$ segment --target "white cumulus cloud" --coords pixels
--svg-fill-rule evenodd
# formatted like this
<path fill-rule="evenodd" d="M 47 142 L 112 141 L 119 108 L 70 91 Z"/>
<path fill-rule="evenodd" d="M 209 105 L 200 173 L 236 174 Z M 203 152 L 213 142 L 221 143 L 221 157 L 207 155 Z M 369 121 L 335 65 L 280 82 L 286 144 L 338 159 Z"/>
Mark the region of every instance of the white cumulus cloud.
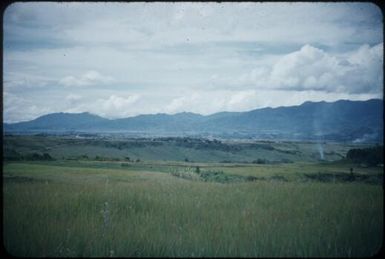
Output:
<path fill-rule="evenodd" d="M 69 87 L 74 86 L 89 86 L 94 85 L 105 84 L 113 82 L 114 80 L 112 77 L 103 75 L 96 71 L 90 70 L 79 76 L 67 76 L 59 80 L 59 84 Z"/>
<path fill-rule="evenodd" d="M 169 104 L 165 107 L 164 112 L 171 113 L 175 113 L 183 111 L 189 111 L 202 114 L 211 114 L 216 112 L 225 111 L 241 111 L 250 110 L 256 107 L 261 96 L 258 96 L 257 91 L 253 90 L 242 90 L 238 91 L 224 90 L 216 90 L 212 91 L 196 91 L 189 93 L 184 94 L 183 96 L 177 97 L 171 100 Z"/>
<path fill-rule="evenodd" d="M 282 56 L 271 67 L 258 67 L 248 73 L 241 76 L 238 82 L 246 84 L 252 84 L 257 87 L 263 87 L 275 89 L 280 89 L 301 91 L 310 90 L 329 92 L 362 93 L 382 93 L 383 75 L 382 69 L 383 61 L 383 43 L 371 47 L 368 45 L 363 45 L 358 50 L 348 53 L 338 54 L 332 54 L 320 49 L 307 44 L 299 50 Z"/>
<path fill-rule="evenodd" d="M 103 98 L 96 101 L 95 104 L 90 107 L 89 111 L 108 117 L 122 117 L 126 116 L 131 115 L 133 106 L 140 98 L 140 96 L 135 94 L 127 96 L 122 96 L 112 95 L 107 98 Z"/>

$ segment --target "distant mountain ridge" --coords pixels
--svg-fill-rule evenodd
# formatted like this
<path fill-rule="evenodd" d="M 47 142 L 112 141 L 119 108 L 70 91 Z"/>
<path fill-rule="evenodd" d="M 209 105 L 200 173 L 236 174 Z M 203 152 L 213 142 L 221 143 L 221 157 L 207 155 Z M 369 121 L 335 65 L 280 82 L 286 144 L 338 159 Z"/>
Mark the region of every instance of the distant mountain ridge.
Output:
<path fill-rule="evenodd" d="M 54 113 L 41 116 L 33 120 L 29 121 L 10 124 L 5 124 L 5 131 L 10 130 L 26 131 L 31 130 L 75 130 L 81 128 L 87 128 L 91 125 L 97 123 L 101 123 L 109 121 L 109 120 L 93 114 L 87 112 L 79 113 L 65 113 L 61 112 L 59 113 Z"/>
<path fill-rule="evenodd" d="M 4 129 L 6 133 L 29 132 L 64 132 L 68 131 L 87 132 L 133 132 L 158 135 L 165 134 L 174 135 L 193 135 L 202 134 L 235 137 L 250 137 L 272 139 L 317 139 L 351 141 L 383 141 L 383 100 L 377 99 L 372 99 L 365 101 L 357 101 L 341 100 L 334 102 L 306 102 L 297 106 L 257 109 L 245 112 L 222 112 L 204 116 L 199 114 L 185 112 L 172 115 L 166 114 L 140 115 L 133 117 L 117 119 L 107 119 L 87 112 L 81 113 L 56 113 L 45 115 L 30 121 L 10 124 L 4 123 Z"/>

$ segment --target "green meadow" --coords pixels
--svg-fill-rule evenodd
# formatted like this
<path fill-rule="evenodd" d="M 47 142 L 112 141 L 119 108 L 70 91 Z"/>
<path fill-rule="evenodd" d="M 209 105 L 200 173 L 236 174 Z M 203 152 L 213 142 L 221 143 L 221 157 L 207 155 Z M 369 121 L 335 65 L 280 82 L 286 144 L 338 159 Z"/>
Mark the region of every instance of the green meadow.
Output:
<path fill-rule="evenodd" d="M 60 152 L 69 146 L 63 139 L 47 138 L 43 144 L 30 136 L 29 142 L 35 141 L 35 146 L 5 139 L 6 156 L 15 158 L 3 161 L 3 240 L 5 248 L 11 255 L 26 257 L 110 257 L 141 257 L 146 256 L 169 257 L 365 257 L 377 254 L 383 243 L 383 167 L 354 164 L 345 160 L 311 160 L 310 144 L 291 143 L 272 145 L 273 149 L 263 146 L 264 150 L 277 151 L 274 158 L 265 157 L 262 163 L 245 162 L 236 162 L 239 152 L 262 152 L 260 146 L 255 146 L 256 151 L 235 150 L 226 159 L 231 161 L 222 162 L 216 156 L 215 152 L 223 152 L 223 146 L 213 150 L 206 146 L 207 153 L 214 152 L 210 158 L 193 161 L 185 161 L 185 154 L 199 153 L 199 147 L 178 146 L 184 150 L 183 156 L 175 152 L 176 159 L 150 160 L 142 154 L 152 154 L 154 147 L 111 146 L 118 153 L 125 152 L 133 157 L 127 160 L 125 155 L 113 159 L 107 154 L 85 153 L 86 147 L 72 143 L 74 150 L 83 148 L 79 154 Z M 50 159 L 32 159 L 28 155 L 48 147 Z M 343 154 L 347 150 L 347 146 L 334 144 L 335 150 L 328 146 L 328 155 Z M 280 153 L 290 155 L 297 154 L 297 159 L 293 155 L 289 162 L 275 162 Z M 298 153 L 286 153 L 278 151 L 284 149 L 289 150 L 298 149 Z M 165 151 L 174 148 L 175 144 L 165 146 Z M 97 155 L 106 159 L 95 160 Z M 308 148 L 297 149 L 301 144 Z M 141 157 L 134 157 L 135 150 Z M 308 158 L 301 161 L 301 156 Z"/>

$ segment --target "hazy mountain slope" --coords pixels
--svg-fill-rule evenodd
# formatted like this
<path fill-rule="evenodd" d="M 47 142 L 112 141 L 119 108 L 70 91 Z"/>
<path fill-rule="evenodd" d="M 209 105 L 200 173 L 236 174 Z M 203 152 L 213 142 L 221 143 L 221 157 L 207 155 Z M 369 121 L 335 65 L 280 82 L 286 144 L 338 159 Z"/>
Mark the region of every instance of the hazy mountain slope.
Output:
<path fill-rule="evenodd" d="M 206 116 L 192 113 L 180 113 L 173 115 L 164 114 L 144 115 L 120 119 L 110 120 L 87 113 L 74 114 L 60 113 L 45 115 L 31 121 L 12 124 L 3 124 L 6 132 L 71 130 L 78 131 L 98 131 L 102 132 L 115 131 L 129 131 L 142 132 L 150 134 L 156 134 L 160 132 L 179 133 L 200 133 L 227 134 L 240 133 L 258 137 L 278 137 L 292 139 L 320 138 L 342 140 L 349 140 L 369 138 L 382 139 L 383 131 L 383 100 L 373 99 L 366 101 L 352 101 L 342 100 L 334 102 L 306 102 L 298 106 L 258 109 L 246 112 L 222 112 Z"/>
<path fill-rule="evenodd" d="M 82 113 L 55 113 L 44 115 L 35 119 L 30 121 L 22 122 L 11 124 L 5 124 L 4 127 L 6 131 L 12 131 L 35 130 L 71 130 L 90 129 L 92 126 L 97 124 L 108 123 L 110 120 L 101 117 L 87 112 Z"/>
<path fill-rule="evenodd" d="M 214 116 L 210 119 L 202 123 L 202 128 L 207 131 L 213 131 L 221 129 L 229 131 L 242 131 L 251 132 L 256 131 L 262 133 L 278 134 L 291 135 L 307 136 L 324 135 L 339 135 L 340 139 L 344 135 L 350 138 L 357 138 L 365 134 L 377 134 L 383 132 L 383 100 L 372 100 L 364 101 L 349 101 L 343 100 L 331 103 L 323 102 L 306 102 L 299 106 L 257 109 L 248 112 L 223 114 L 219 117 Z"/>
<path fill-rule="evenodd" d="M 196 127 L 197 125 L 203 117 L 202 115 L 191 113 L 180 113 L 173 115 L 165 114 L 145 115 L 141 115 L 134 117 L 114 120 L 113 122 L 103 127 L 107 129 L 122 130 L 133 130 L 140 131 L 144 130 L 149 131 L 182 131 L 191 130 L 192 127 Z"/>

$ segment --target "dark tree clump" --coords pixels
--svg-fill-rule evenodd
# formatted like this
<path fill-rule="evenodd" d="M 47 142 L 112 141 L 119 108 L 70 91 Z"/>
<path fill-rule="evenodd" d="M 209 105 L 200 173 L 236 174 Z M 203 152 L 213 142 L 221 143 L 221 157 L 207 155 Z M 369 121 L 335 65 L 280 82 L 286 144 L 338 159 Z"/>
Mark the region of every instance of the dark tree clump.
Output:
<path fill-rule="evenodd" d="M 383 146 L 378 146 L 374 147 L 361 149 L 353 149 L 349 150 L 346 156 L 347 159 L 355 163 L 361 163 L 366 164 L 370 166 L 375 166 L 379 164 L 383 164 Z"/>

